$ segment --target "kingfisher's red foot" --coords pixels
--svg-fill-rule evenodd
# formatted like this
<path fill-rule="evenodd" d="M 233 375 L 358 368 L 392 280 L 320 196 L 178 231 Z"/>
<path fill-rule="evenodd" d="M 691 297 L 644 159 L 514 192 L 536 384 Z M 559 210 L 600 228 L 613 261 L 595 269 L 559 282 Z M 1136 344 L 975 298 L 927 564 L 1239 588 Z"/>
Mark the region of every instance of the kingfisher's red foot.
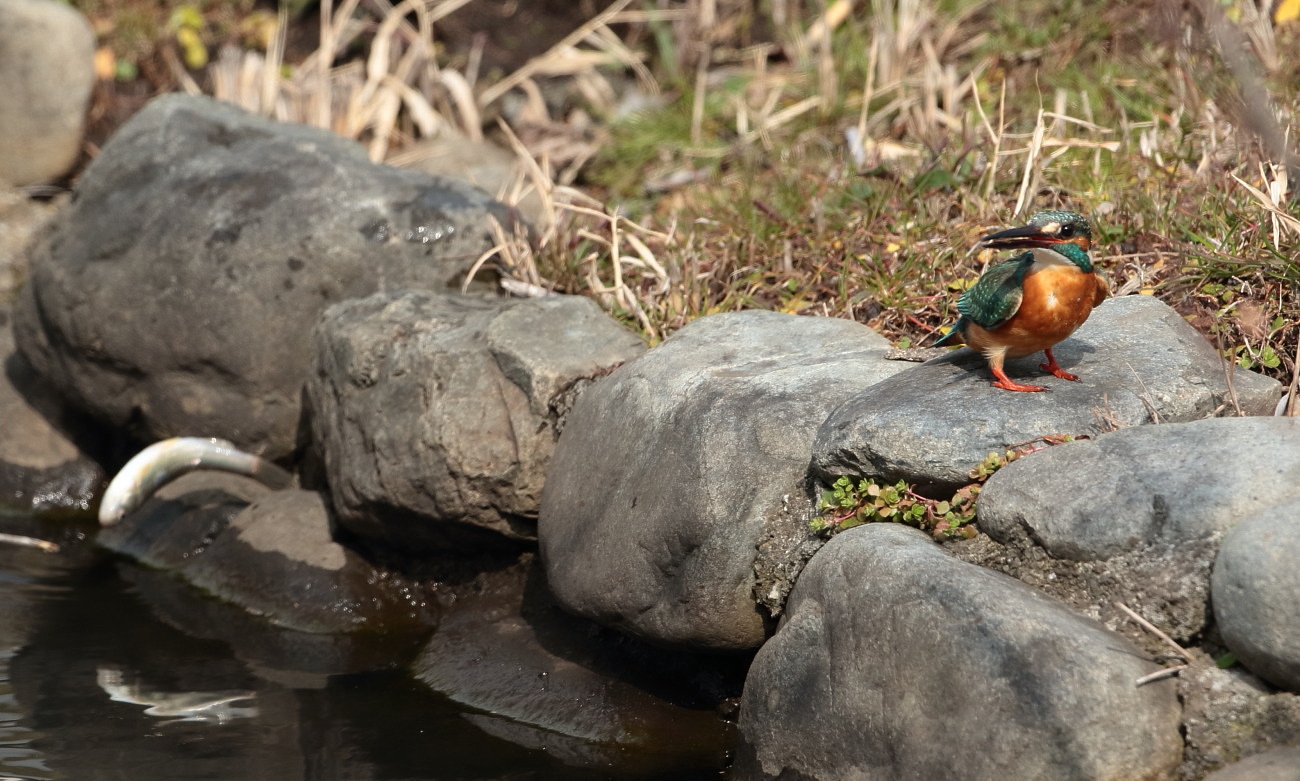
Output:
<path fill-rule="evenodd" d="M 1045 386 L 1024 384 L 1018 383 L 1012 380 L 999 368 L 993 368 L 993 372 L 996 378 L 991 384 L 995 387 L 1011 391 L 1026 392 L 1041 392 L 1047 390 Z"/>
<path fill-rule="evenodd" d="M 1079 381 L 1078 376 L 1065 371 L 1057 362 L 1050 349 L 1044 350 L 1047 363 L 1040 364 L 1040 368 L 1050 373 L 1059 378 L 1070 381 Z"/>

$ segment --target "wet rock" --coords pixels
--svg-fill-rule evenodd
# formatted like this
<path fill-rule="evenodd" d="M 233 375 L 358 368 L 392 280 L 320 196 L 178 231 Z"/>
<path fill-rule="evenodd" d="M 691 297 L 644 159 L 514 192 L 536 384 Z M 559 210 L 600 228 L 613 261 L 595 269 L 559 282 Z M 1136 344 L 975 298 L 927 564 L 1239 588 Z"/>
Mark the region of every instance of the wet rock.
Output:
<path fill-rule="evenodd" d="M 1208 772 L 1248 757 L 1281 748 L 1300 746 L 1300 696 L 1275 692 L 1240 667 L 1220 669 L 1204 654 L 1193 651 L 1193 666 L 1180 673 L 1178 684 L 1183 706 L 1183 726 L 1186 747 L 1179 777 L 1190 779 L 1205 778 Z"/>
<path fill-rule="evenodd" d="M 16 512 L 42 514 L 88 514 L 106 479 L 105 473 L 96 460 L 77 443 L 84 435 L 98 433 L 93 425 L 67 408 L 50 384 L 38 377 L 24 359 L 15 352 L 7 306 L 0 305 L 0 402 L 0 507 Z"/>
<path fill-rule="evenodd" d="M 1300 748 L 1279 749 L 1252 756 L 1222 768 L 1206 776 L 1204 781 L 1300 781 Z"/>
<path fill-rule="evenodd" d="M 0 508 L 15 512 L 59 515 L 88 513 L 106 477 L 96 458 L 105 456 L 104 448 L 94 448 L 91 441 L 109 439 L 83 415 L 77 415 L 58 395 L 57 389 L 36 374 L 26 360 L 16 353 L 12 324 L 13 300 L 22 281 L 27 277 L 26 245 L 53 216 L 53 207 L 30 200 L 19 191 L 0 189 Z M 1 18 L 9 9 L 8 5 L 0 11 Z M 0 39 L 11 32 L 0 30 Z"/>
<path fill-rule="evenodd" d="M 1212 581 L 1213 608 L 1219 632 L 1227 646 L 1248 669 L 1271 684 L 1300 693 L 1300 522 L 1300 497 L 1269 509 L 1267 513 L 1245 520 L 1234 527 L 1225 535 L 1214 566 Z M 1294 483 L 1278 483 L 1294 490 Z"/>
<path fill-rule="evenodd" d="M 31 279 L 14 317 L 19 349 L 38 371 L 80 407 L 146 442 L 184 434 L 220 437 L 277 460 L 299 448 L 302 386 L 309 372 L 311 328 L 329 304 L 394 288 L 454 289 L 480 254 L 493 245 L 489 216 L 509 222 L 508 210 L 468 185 L 369 163 L 359 145 L 322 130 L 255 117 L 215 100 L 167 95 L 151 102 L 118 131 L 80 179 L 73 199 L 31 249 Z"/>
<path fill-rule="evenodd" d="M 580 615 L 663 645 L 722 650 L 754 648 L 766 638 L 768 617 L 757 605 L 756 587 L 764 595 L 771 589 L 756 582 L 756 558 L 785 559 L 808 537 L 807 523 L 813 506 L 806 483 L 808 450 L 815 427 L 827 412 L 855 392 L 911 365 L 883 360 L 886 340 L 850 321 L 749 311 L 701 318 L 637 360 L 627 363 L 583 394 L 571 412 L 547 476 L 539 521 L 540 544 L 549 582 L 562 605 Z"/>
<path fill-rule="evenodd" d="M 16 186 L 52 181 L 69 170 L 80 154 L 86 111 L 94 81 L 95 35 L 84 16 L 66 4 L 47 0 L 9 0 L 0 6 L 0 181 Z"/>
<path fill-rule="evenodd" d="M 1135 679 L 1156 669 L 1130 643 L 1021 583 L 950 557 L 920 531 L 892 524 L 871 524 L 837 534 L 808 564 L 791 595 L 780 629 L 758 653 L 747 678 L 741 709 L 742 746 L 737 767 L 739 778 L 948 778 L 959 760 L 963 779 L 1037 778 L 1094 780 L 1169 777 L 1180 761 L 1179 706 L 1172 680 L 1136 687 Z"/>
<path fill-rule="evenodd" d="M 296 489 L 273 492 L 247 478 L 220 473 L 195 472 L 164 486 L 136 512 L 117 525 L 100 531 L 99 544 L 151 566 L 169 570 L 201 590 L 239 606 L 278 626 L 309 632 L 402 632 L 429 626 L 436 617 L 419 590 L 402 579 L 375 569 L 356 553 L 332 540 L 328 513 L 321 495 Z"/>
<path fill-rule="evenodd" d="M 1124 429 L 1092 439 L 1053 446 L 1013 462 L 990 477 L 978 500 L 979 528 L 1008 548 L 1005 555 L 1018 560 L 1009 565 L 987 560 L 983 563 L 1046 588 L 1079 609 L 1110 624 L 1120 617 L 1112 603 L 1124 602 L 1180 641 L 1195 637 L 1204 629 L 1208 615 L 1210 572 L 1222 533 L 1245 519 L 1276 512 L 1279 503 L 1300 503 L 1300 420 L 1270 417 L 1217 419 Z M 1055 582 L 1046 583 L 1032 575 L 1033 547 L 1060 561 L 1045 563 Z M 1075 585 L 1082 586 L 1077 599 L 1063 593 Z"/>
<path fill-rule="evenodd" d="M 863 390 L 832 413 L 818 431 L 813 456 L 815 470 L 828 483 L 841 475 L 872 475 L 891 480 L 903 479 L 922 486 L 950 490 L 968 482 L 968 471 L 988 455 L 1049 434 L 1094 435 L 1111 429 L 1157 422 L 1180 422 L 1233 412 L 1227 374 L 1232 369 L 1232 390 L 1244 412 L 1257 415 L 1270 415 L 1281 391 L 1278 381 L 1239 369 L 1234 369 L 1173 309 L 1146 295 L 1106 300 L 1073 336 L 1053 349 L 1061 365 L 1082 378 L 1076 383 L 1045 377 L 1049 392 L 1017 393 L 991 387 L 983 358 L 966 348 Z M 1007 363 L 1012 378 L 1039 380 L 1036 368 L 1041 354 Z"/>
<path fill-rule="evenodd" d="M 339 523 L 358 537 L 404 551 L 472 549 L 506 539 L 534 540 L 541 488 L 554 446 L 560 414 L 555 406 L 565 394 L 645 350 L 639 338 L 605 315 L 590 298 L 562 297 L 528 300 L 482 300 L 405 290 L 342 303 L 328 310 L 315 336 L 316 371 L 308 385 L 315 436 L 324 459 Z"/>
<path fill-rule="evenodd" d="M 228 647 L 235 657 L 266 679 L 287 687 L 317 689 L 326 686 L 328 677 L 377 670 L 388 670 L 411 663 L 428 635 L 428 627 L 418 627 L 409 632 L 305 632 L 272 623 L 241 605 L 217 599 L 170 571 L 161 570 L 132 561 L 121 561 L 117 568 L 119 576 L 129 585 L 132 596 L 146 605 L 154 617 L 191 638 L 219 642 Z"/>
<path fill-rule="evenodd" d="M 738 694 L 746 659 L 721 657 L 705 659 L 661 651 L 563 612 L 553 601 L 529 555 L 518 566 L 482 575 L 471 588 L 462 588 L 413 667 L 417 678 L 431 689 L 495 718 L 479 723 L 484 730 L 527 747 L 561 751 L 572 764 L 613 770 L 634 768 L 643 773 L 722 768 L 734 731 L 716 710 L 717 700 L 728 694 Z"/>

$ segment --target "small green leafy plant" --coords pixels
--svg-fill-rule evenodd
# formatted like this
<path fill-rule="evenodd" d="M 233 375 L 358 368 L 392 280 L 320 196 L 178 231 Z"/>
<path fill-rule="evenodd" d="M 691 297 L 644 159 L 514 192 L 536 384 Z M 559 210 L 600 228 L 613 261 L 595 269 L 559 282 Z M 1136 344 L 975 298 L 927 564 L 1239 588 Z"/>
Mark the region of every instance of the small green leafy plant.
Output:
<path fill-rule="evenodd" d="M 973 484 L 962 487 L 950 500 L 936 500 L 916 494 L 911 485 L 902 480 L 892 484 L 882 484 L 871 478 L 862 478 L 855 483 L 850 477 L 840 476 L 823 495 L 819 503 L 820 516 L 813 519 L 810 525 L 813 530 L 830 534 L 870 522 L 889 521 L 908 524 L 929 532 L 937 538 L 974 537 L 975 498 L 980 486 Z"/>
<path fill-rule="evenodd" d="M 972 482 L 960 487 L 949 499 L 932 499 L 916 493 L 913 485 L 901 480 L 891 484 L 869 477 L 855 479 L 840 475 L 822 495 L 818 503 L 819 515 L 809 523 L 814 532 L 829 535 L 867 523 L 885 521 L 909 524 L 928 532 L 936 539 L 971 538 L 975 536 L 976 499 L 984 482 L 999 469 L 1011 462 L 1050 445 L 1071 441 L 1076 438 L 1069 435 L 1048 435 L 1000 453 L 991 453 L 968 472 Z"/>

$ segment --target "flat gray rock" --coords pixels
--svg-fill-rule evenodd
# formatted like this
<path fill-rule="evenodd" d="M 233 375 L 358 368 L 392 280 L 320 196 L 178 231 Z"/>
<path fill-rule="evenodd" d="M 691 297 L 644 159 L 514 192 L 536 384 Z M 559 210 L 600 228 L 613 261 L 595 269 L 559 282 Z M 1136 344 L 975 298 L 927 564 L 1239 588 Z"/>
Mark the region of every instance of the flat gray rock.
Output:
<path fill-rule="evenodd" d="M 786 560 L 807 537 L 812 502 L 806 479 L 812 433 L 828 411 L 859 390 L 910 365 L 882 360 L 888 342 L 870 330 L 850 321 L 751 311 L 700 318 L 637 360 L 629 362 L 585 392 L 570 413 L 547 476 L 539 521 L 539 539 L 549 582 L 561 604 L 580 615 L 664 645 L 721 650 L 756 648 L 766 637 L 770 612 L 758 609 L 756 590 L 765 596 L 773 588 L 756 580 L 756 559 Z"/>
<path fill-rule="evenodd" d="M 327 311 L 314 338 L 315 370 L 308 386 L 316 445 L 322 455 L 339 524 L 357 536 L 401 551 L 470 550 L 502 540 L 534 540 L 541 489 L 567 399 L 599 375 L 645 351 L 639 338 L 603 313 L 591 299 L 569 296 L 527 300 L 481 299 L 417 291 L 399 291 L 341 303 Z"/>
<path fill-rule="evenodd" d="M 1042 354 L 1007 363 L 1010 377 L 1049 386 L 1043 393 L 1010 392 L 992 387 L 983 357 L 965 348 L 861 391 L 832 413 L 818 431 L 813 455 L 815 472 L 828 484 L 841 475 L 870 475 L 948 490 L 969 482 L 968 471 L 988 455 L 1049 434 L 1093 435 L 1110 429 L 1151 423 L 1187 421 L 1232 412 L 1227 376 L 1231 366 L 1173 309 L 1147 295 L 1106 300 L 1073 336 L 1053 349 L 1061 366 L 1082 378 L 1077 383 L 1057 379 L 1037 369 Z M 1271 414 L 1281 389 L 1278 381 L 1237 368 L 1232 374 L 1236 400 L 1248 414 Z"/>
<path fill-rule="evenodd" d="M 1212 578 L 1212 602 L 1218 629 L 1226 645 L 1249 670 L 1270 683 L 1293 692 L 1300 692 L 1300 496 L 1271 508 L 1268 512 L 1242 521 L 1226 534 L 1215 562 Z M 1296 483 L 1284 484 L 1295 492 Z"/>
<path fill-rule="evenodd" d="M 214 100 L 174 95 L 154 99 L 117 132 L 80 179 L 73 199 L 31 248 L 31 277 L 15 313 L 15 332 L 22 355 L 76 405 L 147 442 L 179 435 L 217 436 L 277 460 L 302 447 L 302 387 L 309 370 L 311 329 L 329 304 L 397 287 L 451 291 L 479 256 L 493 244 L 490 219 L 511 220 L 505 207 L 465 184 L 369 163 L 361 146 L 322 130 L 256 117 Z"/>
<path fill-rule="evenodd" d="M 0 181 L 16 186 L 52 181 L 68 171 L 81 153 L 86 111 L 94 82 L 95 35 L 85 17 L 67 4 L 48 0 L 7 0 L 0 4 L 0 93 Z"/>
<path fill-rule="evenodd" d="M 1285 501 L 1300 502 L 1300 419 L 1277 417 L 1212 419 L 1124 429 L 1092 439 L 1049 447 L 1013 462 L 990 477 L 978 500 L 979 528 L 1003 543 L 1022 530 L 1054 557 L 1082 561 L 1105 559 L 1156 543 L 1185 543 L 1224 531 Z"/>
<path fill-rule="evenodd" d="M 966 780 L 1049 779 L 1056 781 L 1171 777 L 1182 753 L 1176 683 L 1168 679 L 1138 687 L 1134 681 L 1157 668 L 1125 640 L 1015 580 L 952 558 L 920 531 L 894 524 L 870 524 L 837 534 L 808 564 L 791 594 L 780 630 L 759 650 L 746 681 L 740 720 L 742 739 L 736 778 L 867 779 L 937 779 L 958 776 Z"/>
<path fill-rule="evenodd" d="M 250 479 L 224 473 L 193 472 L 162 487 L 139 509 L 117 525 L 101 530 L 98 543 L 153 567 L 171 571 L 197 588 L 256 615 L 274 625 L 312 633 L 347 632 L 405 632 L 431 625 L 436 616 L 414 588 L 377 570 L 357 554 L 332 540 L 330 519 L 322 496 L 313 492 L 290 490 L 273 492 Z"/>

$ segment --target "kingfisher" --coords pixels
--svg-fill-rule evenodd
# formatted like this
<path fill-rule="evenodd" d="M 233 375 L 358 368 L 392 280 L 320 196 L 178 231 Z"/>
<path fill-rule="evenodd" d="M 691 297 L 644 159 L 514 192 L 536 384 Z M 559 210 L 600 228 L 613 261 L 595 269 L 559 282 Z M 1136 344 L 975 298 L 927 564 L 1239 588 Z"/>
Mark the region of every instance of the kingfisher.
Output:
<path fill-rule="evenodd" d="M 1010 391 L 1037 392 L 1046 390 L 1045 386 L 1017 383 L 1007 376 L 1002 365 L 1007 358 L 1020 358 L 1043 350 L 1047 361 L 1039 366 L 1062 380 L 1077 381 L 1079 377 L 1064 370 L 1053 356 L 1052 347 L 1072 334 L 1108 295 L 1106 279 L 1096 274 L 1089 253 L 1091 246 L 1091 225 L 1085 216 L 1065 210 L 1047 210 L 1035 214 L 1027 225 L 991 233 L 981 238 L 981 245 L 995 250 L 1028 248 L 1027 252 L 989 267 L 961 297 L 957 305 L 960 316 L 953 327 L 935 346 L 965 344 L 983 353 L 995 378 L 992 386 Z"/>

